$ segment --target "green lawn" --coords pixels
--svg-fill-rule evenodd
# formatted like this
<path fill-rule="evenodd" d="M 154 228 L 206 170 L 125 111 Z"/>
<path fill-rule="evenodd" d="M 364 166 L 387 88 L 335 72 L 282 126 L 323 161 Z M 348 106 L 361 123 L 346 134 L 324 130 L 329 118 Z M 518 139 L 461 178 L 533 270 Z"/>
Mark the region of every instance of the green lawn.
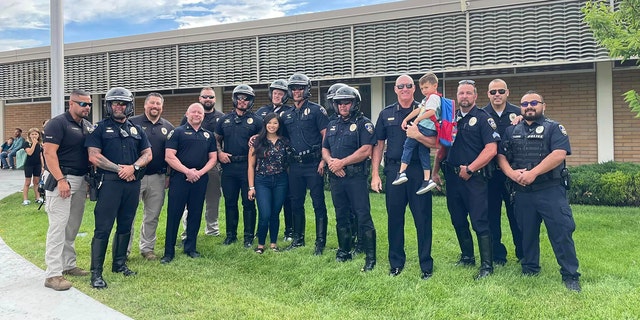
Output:
<path fill-rule="evenodd" d="M 364 262 L 364 255 L 359 255 L 351 262 L 339 264 L 334 261 L 336 246 L 334 210 L 327 192 L 330 221 L 327 248 L 323 256 L 313 257 L 314 226 L 311 210 L 307 210 L 307 247 L 288 252 L 258 254 L 242 247 L 242 242 L 229 246 L 222 246 L 223 237 L 200 236 L 197 245 L 204 258 L 193 260 L 179 253 L 169 266 L 143 260 L 135 246 L 128 265 L 139 274 L 130 279 L 106 270 L 104 276 L 110 288 L 103 290 L 91 289 L 88 277 L 70 278 L 75 287 L 101 302 L 135 319 L 476 319 L 640 319 L 640 248 L 638 244 L 640 229 L 640 211 L 636 208 L 573 206 L 577 229 L 574 234 L 582 277 L 582 294 L 565 290 L 544 229 L 542 237 L 541 275 L 533 278 L 521 276 L 519 267 L 514 258 L 510 235 L 505 232 L 504 239 L 510 254 L 507 266 L 496 268 L 494 275 L 481 281 L 473 281 L 477 268 L 453 267 L 460 253 L 443 197 L 434 198 L 433 255 L 435 262 L 434 277 L 426 281 L 421 281 L 416 251 L 415 232 L 411 215 L 407 211 L 406 234 L 407 263 L 404 272 L 398 277 L 388 277 L 386 229 L 387 223 L 383 195 L 371 194 L 373 216 L 378 232 L 378 263 L 374 271 L 366 274 L 359 271 Z M 9 246 L 39 267 L 44 268 L 44 250 L 47 226 L 47 216 L 34 205 L 22 208 L 20 195 L 16 194 L 0 201 L 0 235 Z M 90 262 L 90 243 L 93 231 L 93 203 L 88 203 L 85 217 L 76 244 L 79 266 L 88 270 Z M 166 216 L 163 211 L 156 254 L 161 255 L 163 251 Z M 110 270 L 110 248 L 104 269 Z M 136 225 L 140 225 L 141 213 L 139 209 Z M 224 233 L 224 214 L 221 214 L 222 229 Z M 280 248 L 288 245 L 281 241 Z"/>

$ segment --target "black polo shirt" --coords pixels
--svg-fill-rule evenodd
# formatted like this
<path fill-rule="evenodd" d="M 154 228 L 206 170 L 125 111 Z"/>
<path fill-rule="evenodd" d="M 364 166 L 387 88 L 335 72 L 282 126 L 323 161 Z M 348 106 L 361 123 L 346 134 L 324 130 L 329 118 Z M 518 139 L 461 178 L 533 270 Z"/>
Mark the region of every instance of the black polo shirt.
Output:
<path fill-rule="evenodd" d="M 70 113 L 66 112 L 53 118 L 46 124 L 45 129 L 44 142 L 58 145 L 57 156 L 58 156 L 59 166 L 69 168 L 80 171 L 86 171 L 89 165 L 87 149 L 85 147 L 85 138 L 94 128 L 90 122 L 83 118 L 80 124 L 75 122 Z"/>
<path fill-rule="evenodd" d="M 205 110 L 204 117 L 201 127 L 213 133 L 216 129 L 217 123 L 220 117 L 224 116 L 224 113 L 215 109 L 214 108 L 212 112 L 206 112 Z M 184 115 L 179 125 L 183 125 L 187 124 L 187 119 Z"/>
<path fill-rule="evenodd" d="M 169 133 L 174 130 L 174 126 L 170 122 L 163 118 L 160 118 L 155 124 L 149 120 L 145 113 L 130 118 L 129 121 L 134 124 L 140 126 L 146 134 L 151 146 L 152 154 L 152 161 L 147 165 L 145 174 L 149 175 L 152 174 L 165 173 L 166 171 L 167 165 L 165 161 L 165 144 Z"/>
<path fill-rule="evenodd" d="M 404 143 L 406 139 L 406 131 L 402 130 L 401 125 L 402 122 L 420 103 L 414 100 L 409 108 L 402 108 L 398 102 L 395 103 L 384 108 L 379 114 L 375 128 L 375 135 L 377 140 L 382 141 L 386 140 L 386 151 L 385 158 L 400 161 L 402 156 Z M 418 148 L 415 148 L 412 157 L 412 161 L 419 161 Z"/>
<path fill-rule="evenodd" d="M 165 145 L 167 149 L 171 149 L 176 150 L 176 156 L 181 163 L 188 168 L 195 168 L 199 170 L 204 167 L 209 160 L 209 153 L 217 151 L 215 139 L 213 133 L 201 126 L 197 131 L 188 123 L 174 129 L 169 135 Z"/>

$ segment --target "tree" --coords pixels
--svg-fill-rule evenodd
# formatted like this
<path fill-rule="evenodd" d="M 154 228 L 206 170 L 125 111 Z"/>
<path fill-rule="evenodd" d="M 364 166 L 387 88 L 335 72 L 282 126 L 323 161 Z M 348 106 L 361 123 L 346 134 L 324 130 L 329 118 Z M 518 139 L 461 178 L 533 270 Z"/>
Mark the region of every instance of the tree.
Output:
<path fill-rule="evenodd" d="M 582 9 L 584 15 L 584 20 L 592 31 L 597 42 L 609 50 L 610 56 L 616 58 L 620 57 L 624 60 L 632 58 L 636 58 L 640 56 L 640 18 L 640 0 L 623 0 L 615 1 L 615 8 L 612 7 L 611 1 L 599 0 L 589 0 Z M 636 117 L 640 117 L 640 97 L 635 90 L 630 90 L 624 94 L 625 100 L 629 105 L 631 110 L 636 113 Z"/>

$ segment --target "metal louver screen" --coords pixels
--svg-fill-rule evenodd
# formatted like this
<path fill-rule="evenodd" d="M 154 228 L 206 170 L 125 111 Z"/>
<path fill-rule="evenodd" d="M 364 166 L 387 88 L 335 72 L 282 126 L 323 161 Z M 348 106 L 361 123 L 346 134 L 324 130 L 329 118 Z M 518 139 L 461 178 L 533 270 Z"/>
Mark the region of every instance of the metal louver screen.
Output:
<path fill-rule="evenodd" d="M 355 71 L 355 76 L 364 76 L 409 73 L 419 73 L 428 70 L 452 70 L 466 67 L 466 46 L 465 17 L 461 14 L 456 15 L 425 17 L 409 20 L 395 21 L 381 24 L 356 26 L 354 31 Z"/>
<path fill-rule="evenodd" d="M 225 41 L 180 45 L 178 50 L 179 54 L 178 68 L 179 70 L 179 84 L 180 88 L 197 88 L 212 85 L 231 85 L 241 83 L 253 83 L 257 82 L 257 70 L 255 38 L 245 38 Z"/>
<path fill-rule="evenodd" d="M 45 97 L 50 95 L 50 78 L 49 59 L 0 65 L 0 96 L 5 99 L 11 99 L 29 97 Z"/>
<path fill-rule="evenodd" d="M 124 87 L 132 91 L 138 91 L 156 89 L 167 89 L 176 87 L 175 45 L 170 47 L 148 48 L 137 50 L 109 53 L 109 67 L 110 87 L 119 86 Z"/>
<path fill-rule="evenodd" d="M 278 35 L 274 36 L 264 36 L 259 39 L 260 82 L 269 82 L 277 79 L 289 77 L 293 73 L 300 72 L 314 79 L 341 78 L 351 78 L 351 27 L 340 28 Z"/>
<path fill-rule="evenodd" d="M 580 10 L 582 4 L 576 1 L 568 2 L 560 2 L 536 6 L 497 11 L 475 12 L 470 13 L 470 45 L 471 49 L 470 62 L 471 68 L 520 65 L 542 64 L 603 59 L 608 57 L 606 50 L 598 47 L 587 25 L 582 22 L 583 16 Z"/>
<path fill-rule="evenodd" d="M 106 53 L 102 53 L 102 54 L 66 57 L 64 62 L 65 74 L 65 93 L 68 93 L 75 89 L 83 89 L 91 93 L 102 93 L 108 91 L 107 78 L 107 57 Z"/>

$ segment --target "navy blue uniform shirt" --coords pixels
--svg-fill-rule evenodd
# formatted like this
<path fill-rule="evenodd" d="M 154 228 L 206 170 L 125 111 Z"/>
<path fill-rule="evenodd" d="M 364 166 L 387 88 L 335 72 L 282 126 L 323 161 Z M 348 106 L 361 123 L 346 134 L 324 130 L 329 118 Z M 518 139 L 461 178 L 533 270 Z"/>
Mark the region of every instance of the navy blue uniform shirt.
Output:
<path fill-rule="evenodd" d="M 315 147 L 317 151 L 321 149 L 323 137 L 321 131 L 326 129 L 329 120 L 325 109 L 321 106 L 307 100 L 299 109 L 295 107 L 283 113 L 281 116 L 289 137 L 294 152 L 298 153 L 310 150 Z"/>
<path fill-rule="evenodd" d="M 218 121 L 215 133 L 218 135 L 223 137 L 222 147 L 224 152 L 231 154 L 233 156 L 248 156 L 248 144 L 249 138 L 258 133 L 261 129 L 263 125 L 263 119 L 251 112 L 246 112 L 243 116 L 239 116 L 234 109 L 233 111 L 221 117 Z"/>
<path fill-rule="evenodd" d="M 167 164 L 165 161 L 165 144 L 168 134 L 175 128 L 172 124 L 164 118 L 160 118 L 155 124 L 151 122 L 145 114 L 141 114 L 130 118 L 130 122 L 141 127 L 147 135 L 151 146 L 152 154 L 152 161 L 147 165 L 145 174 L 153 174 L 164 173 L 166 172 Z"/>
<path fill-rule="evenodd" d="M 544 135 L 545 139 L 546 139 L 545 144 L 550 149 L 546 150 L 550 153 L 555 150 L 564 150 L 567 152 L 567 156 L 572 154 L 568 135 L 564 126 L 543 116 L 542 118 L 529 125 L 523 120 L 522 124 L 525 126 L 525 132 L 529 133 L 535 130 L 542 125 L 543 122 L 552 122 L 551 131 Z M 498 153 L 506 155 L 506 150 L 505 146 L 508 141 L 512 140 L 515 126 L 510 126 L 505 131 L 505 133 L 499 148 L 498 149 Z"/>
<path fill-rule="evenodd" d="M 209 160 L 209 153 L 218 151 L 213 133 L 201 126 L 197 131 L 188 123 L 174 129 L 169 135 L 165 145 L 167 149 L 172 149 L 177 151 L 176 156 L 183 165 L 188 168 L 195 168 L 199 170 L 204 167 Z"/>
<path fill-rule="evenodd" d="M 352 154 L 363 145 L 375 145 L 376 141 L 374 133 L 374 127 L 371 121 L 362 115 L 357 117 L 353 117 L 345 121 L 341 118 L 330 121 L 328 125 L 323 144 L 323 147 L 329 150 L 332 158 L 342 159 Z"/>
<path fill-rule="evenodd" d="M 377 140 L 386 140 L 386 149 L 385 158 L 400 161 L 403 151 L 403 146 L 406 139 L 406 132 L 401 128 L 401 124 L 405 117 L 411 113 L 420 103 L 414 100 L 410 108 L 402 108 L 397 102 L 384 108 L 380 113 L 375 128 L 375 136 Z M 412 156 L 412 161 L 419 161 L 417 149 L 416 147 Z"/>
<path fill-rule="evenodd" d="M 58 145 L 57 154 L 60 166 L 69 168 L 80 171 L 87 170 L 89 165 L 87 149 L 85 147 L 85 137 L 94 129 L 92 124 L 83 118 L 80 124 L 74 121 L 69 111 L 55 117 L 48 122 L 45 127 L 44 142 Z"/>
<path fill-rule="evenodd" d="M 142 128 L 133 124 L 128 120 L 123 123 L 116 122 L 109 117 L 99 122 L 93 132 L 86 137 L 85 147 L 93 147 L 101 149 L 102 155 L 112 162 L 119 165 L 131 165 L 139 158 L 142 151 L 147 148 L 151 147 L 146 134 Z M 99 169 L 99 171 L 104 172 L 104 170 Z"/>
<path fill-rule="evenodd" d="M 212 112 L 206 112 L 205 110 L 203 121 L 201 125 L 204 129 L 208 130 L 213 133 L 214 132 L 215 132 L 218 120 L 220 117 L 224 116 L 224 113 L 215 109 L 214 108 Z M 187 119 L 184 115 L 179 125 L 183 125 L 187 124 Z"/>
<path fill-rule="evenodd" d="M 497 127 L 496 131 L 502 136 L 504 133 L 506 128 L 510 126 L 512 121 L 519 115 L 521 115 L 520 107 L 507 102 L 504 110 L 501 115 L 498 115 L 493 108 L 490 103 L 482 109 L 488 113 L 493 118 L 496 123 Z"/>
<path fill-rule="evenodd" d="M 263 119 L 267 114 L 274 112 L 278 113 L 279 116 L 281 116 L 285 110 L 286 111 L 290 110 L 294 107 L 287 105 L 283 105 L 276 110 L 273 104 L 269 104 L 261 107 L 254 113 Z"/>
<path fill-rule="evenodd" d="M 465 116 L 458 120 L 457 125 L 457 135 L 455 140 L 447 155 L 447 160 L 449 164 L 454 166 L 467 165 L 473 162 L 478 156 L 484 148 L 486 144 L 500 141 L 500 135 L 496 132 L 497 126 L 494 121 L 487 112 L 474 106 Z M 456 115 L 458 119 L 462 116 L 459 109 Z"/>

